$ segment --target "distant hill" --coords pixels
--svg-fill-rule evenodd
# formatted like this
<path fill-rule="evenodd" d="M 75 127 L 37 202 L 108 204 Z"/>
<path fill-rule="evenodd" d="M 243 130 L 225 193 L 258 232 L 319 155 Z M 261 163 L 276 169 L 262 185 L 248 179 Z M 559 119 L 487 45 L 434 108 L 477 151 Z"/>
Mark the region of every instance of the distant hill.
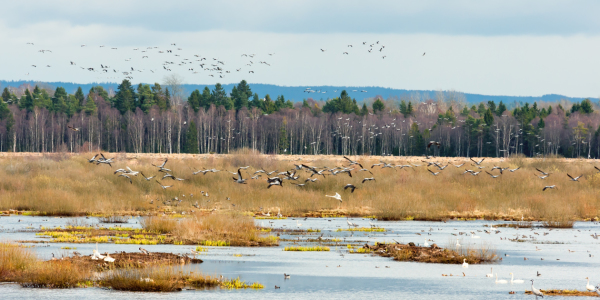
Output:
<path fill-rule="evenodd" d="M 308 86 L 283 86 L 268 84 L 249 83 L 253 93 L 257 93 L 261 98 L 268 94 L 273 98 L 279 95 L 284 95 L 285 98 L 296 102 L 305 99 L 312 98 L 315 100 L 326 100 L 338 96 L 344 88 L 349 94 L 359 102 L 367 98 L 372 98 L 376 96 L 381 96 L 385 99 L 391 96 L 399 97 L 417 92 L 422 93 L 428 93 L 429 97 L 433 98 L 436 91 L 430 90 L 410 90 L 368 86 L 309 86 L 313 91 L 321 91 L 307 94 L 305 90 Z M 563 99 L 575 102 L 579 102 L 585 98 L 571 97 L 555 94 L 551 94 L 540 96 L 499 96 L 464 93 L 468 103 L 473 104 L 492 100 L 497 103 L 501 101 L 511 106 L 516 103 L 532 103 L 537 101 L 554 102 Z M 36 83 L 41 83 L 49 85 L 53 87 L 61 86 L 65 88 L 68 93 L 74 93 L 79 86 L 86 92 L 93 86 L 101 85 L 106 89 L 117 89 L 118 83 L 94 83 L 82 84 L 66 82 L 45 82 L 23 81 L 8 81 L 0 80 L 0 86 L 4 87 L 8 86 L 17 87 L 25 83 L 35 84 Z M 207 85 L 210 89 L 214 89 L 214 85 L 193 84 L 184 84 L 185 94 L 189 94 L 196 89 L 203 90 Z M 229 93 L 236 84 L 223 84 L 224 89 Z M 597 102 L 599 98 L 589 98 Z"/>

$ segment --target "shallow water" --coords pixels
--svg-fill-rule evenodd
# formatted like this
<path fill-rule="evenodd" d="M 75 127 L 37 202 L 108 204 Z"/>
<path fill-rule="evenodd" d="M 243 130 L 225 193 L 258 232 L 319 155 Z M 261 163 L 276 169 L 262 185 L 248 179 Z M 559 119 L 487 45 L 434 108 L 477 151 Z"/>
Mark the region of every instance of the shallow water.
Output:
<path fill-rule="evenodd" d="M 305 299 L 310 297 L 344 299 L 395 297 L 458 299 L 509 299 L 522 298 L 524 291 L 530 288 L 529 279 L 535 279 L 535 287 L 545 289 L 585 289 L 586 277 L 590 276 L 593 284 L 600 283 L 600 276 L 596 271 L 600 265 L 600 242 L 589 235 L 600 230 L 600 225 L 590 222 L 576 222 L 574 229 L 529 229 L 499 228 L 500 233 L 485 234 L 486 225 L 506 223 L 502 222 L 474 221 L 424 222 L 415 221 L 384 222 L 358 218 L 349 219 L 363 227 L 369 227 L 369 221 L 386 229 L 386 232 L 335 232 L 340 228 L 347 228 L 346 218 L 310 219 L 255 220 L 257 224 L 265 227 L 295 229 L 300 228 L 320 229 L 321 233 L 301 234 L 281 234 L 282 239 L 295 239 L 298 244 L 304 245 L 307 238 L 314 239 L 322 234 L 324 238 L 336 237 L 342 240 L 338 246 L 330 246 L 331 252 L 286 252 L 281 249 L 293 242 L 282 242 L 279 247 L 261 248 L 226 247 L 208 247 L 208 252 L 199 256 L 205 263 L 185 267 L 211 275 L 221 275 L 231 278 L 239 277 L 248 282 L 258 281 L 266 287 L 262 290 L 225 290 L 187 291 L 165 294 L 119 292 L 96 288 L 60 290 L 26 289 L 14 284 L 0 284 L 1 299 L 34 298 L 44 299 L 49 298 L 77 299 L 93 297 L 99 299 L 148 299 L 172 297 L 180 299 L 229 297 L 233 298 L 260 299 L 280 298 Z M 359 244 L 379 242 L 397 242 L 423 244 L 425 239 L 442 247 L 452 247 L 457 240 L 464 246 L 492 246 L 504 260 L 491 265 L 470 265 L 466 270 L 460 265 L 450 265 L 398 262 L 385 258 L 361 254 L 348 254 L 347 243 Z M 0 218 L 0 240 L 44 240 L 27 228 L 63 226 L 72 218 L 13 216 Z M 68 255 L 70 251 L 59 249 L 64 246 L 76 247 L 81 254 L 90 254 L 95 244 L 50 244 L 31 244 L 41 258 L 48 259 L 53 255 Z M 146 245 L 149 251 L 188 253 L 194 246 Z M 510 280 L 509 272 L 513 272 L 516 279 L 527 280 L 524 284 L 496 284 L 494 279 L 485 277 L 492 266 L 500 279 Z M 99 251 L 137 251 L 139 245 L 98 244 Z M 526 242 L 512 242 L 503 238 L 514 238 L 527 236 Z M 472 231 L 481 238 L 475 239 L 458 233 Z M 89 224 L 97 224 L 97 218 L 79 218 Z M 136 219 L 131 219 L 127 227 L 137 227 Z M 291 278 L 285 281 L 283 273 L 291 274 Z M 462 275 L 443 278 L 442 274 Z M 516 291 L 519 295 L 509 295 L 508 291 Z M 536 277 L 538 270 L 543 276 Z M 282 289 L 273 289 L 276 284 Z"/>

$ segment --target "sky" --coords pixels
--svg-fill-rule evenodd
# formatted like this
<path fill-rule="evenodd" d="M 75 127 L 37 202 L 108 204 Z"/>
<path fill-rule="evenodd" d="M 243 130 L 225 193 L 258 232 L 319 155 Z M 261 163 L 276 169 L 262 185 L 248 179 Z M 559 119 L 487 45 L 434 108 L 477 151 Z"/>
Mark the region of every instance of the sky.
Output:
<path fill-rule="evenodd" d="M 177 75 L 186 83 L 197 84 L 234 83 L 244 79 L 248 82 L 307 87 L 321 85 L 344 86 L 375 86 L 415 90 L 449 90 L 490 95 L 536 96 L 555 93 L 573 97 L 600 97 L 599 73 L 600 69 L 600 1 L 511 1 L 469 1 L 465 0 L 431 1 L 322 1 L 134 1 L 104 1 L 3 1 L 0 17 L 0 80 L 60 81 L 81 83 L 100 82 L 119 82 L 129 75 L 133 84 L 163 82 L 166 76 Z"/>

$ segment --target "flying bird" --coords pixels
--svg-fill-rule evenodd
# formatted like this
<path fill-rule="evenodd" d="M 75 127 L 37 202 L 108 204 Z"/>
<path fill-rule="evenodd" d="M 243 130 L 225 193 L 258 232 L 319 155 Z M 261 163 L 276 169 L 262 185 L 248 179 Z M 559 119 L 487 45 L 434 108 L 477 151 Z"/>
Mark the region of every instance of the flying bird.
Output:
<path fill-rule="evenodd" d="M 557 187 L 554 185 L 550 185 L 552 186 L 545 186 L 543 189 L 544 192 L 546 189 L 554 189 Z"/>
<path fill-rule="evenodd" d="M 363 183 L 365 183 L 367 181 L 375 181 L 375 178 L 373 177 L 369 178 L 364 178 L 362 182 Z"/>
<path fill-rule="evenodd" d="M 575 181 L 579 182 L 577 181 L 584 175 L 581 175 L 577 177 L 575 177 L 575 178 L 570 175 L 567 173 L 567 176 L 572 180 L 570 181 Z"/>
<path fill-rule="evenodd" d="M 344 190 L 348 189 L 349 188 L 351 189 L 351 193 L 353 193 L 356 188 L 355 186 L 351 184 L 347 184 L 344 188 Z"/>

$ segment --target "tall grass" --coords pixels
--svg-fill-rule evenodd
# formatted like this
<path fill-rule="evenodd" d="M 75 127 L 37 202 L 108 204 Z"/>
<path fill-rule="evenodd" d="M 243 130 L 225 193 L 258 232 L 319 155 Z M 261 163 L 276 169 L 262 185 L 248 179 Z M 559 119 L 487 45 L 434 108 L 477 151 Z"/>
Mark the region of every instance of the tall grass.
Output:
<path fill-rule="evenodd" d="M 17 280 L 23 287 L 48 288 L 71 288 L 83 285 L 87 285 L 91 280 L 91 271 L 83 266 L 69 261 L 64 261 L 59 260 L 55 261 L 50 261 L 39 264 L 32 268 L 25 270 Z"/>
<path fill-rule="evenodd" d="M 172 233 L 174 239 L 184 241 L 195 241 L 200 244 L 209 246 L 214 245 L 249 246 L 252 245 L 266 245 L 277 244 L 276 240 L 265 238 L 260 236 L 260 230 L 256 227 L 253 218 L 237 213 L 197 215 L 191 218 L 181 220 L 180 223 Z"/>
<path fill-rule="evenodd" d="M 177 221 L 172 219 L 161 217 L 146 217 L 142 218 L 140 223 L 142 227 L 147 231 L 156 233 L 161 234 L 171 233 L 176 229 L 177 225 Z"/>
<path fill-rule="evenodd" d="M 87 162 L 88 155 L 61 156 L 56 159 L 45 157 L 14 157 L 0 160 L 0 210 L 14 209 L 39 211 L 43 214 L 72 215 L 96 213 L 107 214 L 145 213 L 157 210 L 223 210 L 258 212 L 260 207 L 275 214 L 279 209 L 285 216 L 303 216 L 311 213 L 331 215 L 373 215 L 380 219 L 395 220 L 412 219 L 441 220 L 445 218 L 500 218 L 518 220 L 523 216 L 536 220 L 553 221 L 564 217 L 570 220 L 598 217 L 600 176 L 588 162 L 573 159 L 512 157 L 503 161 L 488 158 L 483 164 L 488 172 L 493 165 L 521 169 L 513 173 L 508 171 L 495 180 L 483 173 L 479 176 L 463 175 L 465 167 L 473 169 L 469 160 L 464 158 L 435 158 L 442 164 L 468 162 L 463 168 L 448 167 L 438 176 L 433 176 L 423 167 L 396 169 L 369 168 L 381 159 L 394 164 L 423 164 L 420 157 L 360 157 L 360 162 L 375 174 L 354 171 L 352 179 L 346 175 L 320 177 L 317 182 L 299 188 L 286 180 L 283 187 L 277 186 L 267 189 L 266 176 L 243 185 L 232 182 L 232 175 L 226 172 L 191 175 L 191 169 L 211 168 L 234 171 L 243 166 L 252 166 L 242 173 L 247 179 L 258 169 L 285 171 L 292 169 L 294 164 L 304 163 L 316 167 L 348 165 L 340 156 L 284 156 L 262 155 L 246 150 L 230 155 L 171 155 L 167 165 L 175 176 L 189 179 L 180 183 L 166 178 L 164 183 L 175 186 L 164 191 L 156 182 L 134 177 L 134 184 L 113 174 L 114 169 L 128 166 L 149 176 L 160 174 L 150 165 L 163 159 L 152 159 L 153 155 L 138 154 L 135 159 L 126 159 L 124 154 L 119 156 L 112 168 L 106 165 L 95 165 Z M 535 167 L 554 174 L 544 180 L 534 177 Z M 175 197 L 184 200 L 176 206 L 165 207 L 161 202 Z M 353 194 L 341 188 L 350 182 L 358 187 Z M 584 178 L 577 182 L 568 181 L 566 173 L 576 176 L 583 174 Z M 342 194 L 342 204 L 324 195 Z M 311 174 L 302 170 L 299 174 L 302 182 Z M 362 178 L 372 176 L 377 180 L 361 184 Z M 542 191 L 545 185 L 557 185 L 558 189 Z M 209 192 L 210 197 L 201 197 L 201 191 Z M 197 200 L 200 208 L 192 207 Z M 183 229 L 179 234 L 186 236 Z"/>
<path fill-rule="evenodd" d="M 159 292 L 171 292 L 181 290 L 181 283 L 176 279 L 177 273 L 171 268 L 158 268 L 156 269 L 122 269 L 111 272 L 106 276 L 103 279 L 100 284 L 106 287 L 110 287 L 115 290 L 134 291 Z"/>
<path fill-rule="evenodd" d="M 31 268 L 36 265 L 38 261 L 33 252 L 17 244 L 6 242 L 0 242 L 0 281 L 14 281 L 16 276 L 22 272 Z"/>

